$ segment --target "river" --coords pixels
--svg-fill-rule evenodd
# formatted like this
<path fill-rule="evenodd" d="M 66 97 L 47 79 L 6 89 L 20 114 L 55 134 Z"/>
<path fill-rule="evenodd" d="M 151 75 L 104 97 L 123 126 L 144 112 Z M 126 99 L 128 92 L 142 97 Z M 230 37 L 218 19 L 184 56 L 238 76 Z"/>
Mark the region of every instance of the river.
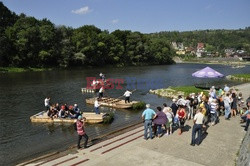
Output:
<path fill-rule="evenodd" d="M 86 77 L 98 77 L 100 72 L 105 73 L 107 78 L 118 79 L 122 79 L 126 82 L 121 85 L 124 89 L 110 89 L 106 91 L 108 96 L 117 97 L 121 96 L 128 87 L 131 90 L 135 88 L 137 89 L 130 98 L 133 100 L 139 100 L 151 104 L 153 108 L 160 106 L 165 102 L 170 105 L 172 100 L 158 97 L 147 92 L 152 88 L 161 88 L 170 86 L 185 85 L 192 85 L 196 83 L 210 82 L 216 84 L 220 83 L 223 86 L 226 81 L 230 86 L 239 83 L 222 79 L 199 79 L 191 76 L 192 73 L 207 66 L 204 64 L 177 64 L 175 65 L 152 66 L 138 67 L 114 68 L 97 68 L 87 69 L 59 70 L 39 72 L 9 73 L 0 73 L 0 123 L 0 157 L 1 165 L 13 165 L 25 160 L 47 153 L 59 150 L 65 149 L 71 145 L 76 143 L 77 139 L 76 133 L 71 125 L 67 124 L 57 124 L 31 123 L 29 117 L 43 110 L 44 108 L 44 100 L 46 96 L 51 97 L 52 103 L 58 102 L 61 104 L 65 103 L 70 104 L 77 103 L 82 111 L 93 111 L 93 106 L 86 105 L 85 99 L 89 97 L 93 97 L 93 94 L 82 94 L 80 90 L 82 87 L 86 87 L 87 82 Z M 107 112 L 111 111 L 115 113 L 114 121 L 110 124 L 87 125 L 86 130 L 90 138 L 94 138 L 101 135 L 140 121 L 142 110 L 137 111 L 106 108 L 101 108 L 101 112 Z M 225 75 L 237 73 L 248 73 L 250 70 L 250 66 L 238 69 L 234 69 L 228 66 L 220 65 L 208 65 Z"/>

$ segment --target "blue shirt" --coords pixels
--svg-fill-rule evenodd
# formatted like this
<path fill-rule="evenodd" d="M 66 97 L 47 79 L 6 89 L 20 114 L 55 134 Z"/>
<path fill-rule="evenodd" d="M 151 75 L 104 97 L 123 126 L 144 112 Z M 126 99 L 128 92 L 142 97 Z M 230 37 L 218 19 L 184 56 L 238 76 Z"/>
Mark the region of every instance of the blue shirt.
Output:
<path fill-rule="evenodd" d="M 144 115 L 144 119 L 147 120 L 151 120 L 152 119 L 155 114 L 156 116 L 156 114 L 152 109 L 148 108 L 145 110 L 144 111 L 142 114 L 143 117 Z"/>

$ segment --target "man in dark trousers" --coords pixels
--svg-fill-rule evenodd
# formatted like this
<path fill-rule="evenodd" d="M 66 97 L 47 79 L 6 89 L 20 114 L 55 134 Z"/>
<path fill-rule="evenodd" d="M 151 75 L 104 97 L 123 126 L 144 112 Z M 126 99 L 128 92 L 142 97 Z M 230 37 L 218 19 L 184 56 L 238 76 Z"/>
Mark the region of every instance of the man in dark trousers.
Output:
<path fill-rule="evenodd" d="M 196 134 L 198 131 L 198 141 L 197 145 L 199 145 L 201 142 L 201 134 L 202 128 L 204 117 L 205 116 L 201 113 L 201 109 L 200 107 L 197 111 L 196 115 L 194 117 L 194 125 L 192 131 L 192 137 L 191 144 L 189 145 L 194 146 L 195 144 L 195 140 Z"/>
<path fill-rule="evenodd" d="M 133 93 L 127 90 L 126 91 L 124 94 L 125 98 L 125 103 L 128 103 L 126 102 L 130 103 L 130 95 Z"/>
<path fill-rule="evenodd" d="M 87 118 L 82 118 L 81 114 L 80 116 L 79 114 L 76 124 L 78 136 L 78 140 L 77 147 L 79 149 L 81 148 L 80 143 L 80 142 L 83 136 L 85 138 L 84 147 L 85 148 L 87 148 L 88 138 L 88 137 L 85 131 L 84 127 L 86 119 Z"/>

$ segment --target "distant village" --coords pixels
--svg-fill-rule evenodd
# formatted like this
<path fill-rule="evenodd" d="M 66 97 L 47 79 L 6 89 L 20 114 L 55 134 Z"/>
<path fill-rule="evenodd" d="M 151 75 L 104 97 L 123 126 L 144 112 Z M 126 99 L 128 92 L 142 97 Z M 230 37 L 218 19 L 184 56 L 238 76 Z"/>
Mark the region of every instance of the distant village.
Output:
<path fill-rule="evenodd" d="M 218 52 L 211 52 L 207 51 L 205 47 L 205 43 L 197 43 L 197 47 L 185 47 L 183 43 L 177 42 L 171 42 L 171 45 L 176 52 L 176 54 L 181 56 L 181 55 L 185 56 L 190 55 L 196 56 L 197 58 L 206 57 L 229 57 L 242 58 L 247 57 L 249 56 L 246 51 L 242 50 L 237 50 L 234 48 L 230 48 L 224 49 L 224 55 Z"/>

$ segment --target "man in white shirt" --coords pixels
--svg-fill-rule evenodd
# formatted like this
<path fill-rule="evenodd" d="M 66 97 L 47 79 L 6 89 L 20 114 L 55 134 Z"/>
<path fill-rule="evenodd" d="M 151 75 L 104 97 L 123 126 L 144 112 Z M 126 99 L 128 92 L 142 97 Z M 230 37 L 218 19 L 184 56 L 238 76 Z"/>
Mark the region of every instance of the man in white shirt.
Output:
<path fill-rule="evenodd" d="M 96 97 L 94 104 L 94 109 L 96 113 L 96 114 L 100 114 L 99 108 L 100 104 L 98 103 L 98 99 Z"/>
<path fill-rule="evenodd" d="M 177 104 L 179 106 L 186 106 L 186 102 L 184 98 L 183 100 L 183 98 L 180 94 L 178 97 Z"/>
<path fill-rule="evenodd" d="M 46 97 L 44 101 L 44 104 L 47 112 L 50 108 L 50 98 L 48 97 Z"/>
<path fill-rule="evenodd" d="M 125 98 L 125 103 L 128 103 L 126 102 L 130 103 L 130 95 L 133 93 L 127 90 L 126 91 L 124 94 Z"/>
<path fill-rule="evenodd" d="M 189 145 L 194 146 L 195 144 L 195 138 L 197 131 L 198 133 L 198 138 L 197 136 L 198 141 L 197 145 L 200 145 L 201 141 L 201 134 L 202 128 L 204 117 L 205 116 L 201 113 L 201 109 L 200 107 L 197 111 L 196 115 L 194 117 L 194 125 L 192 131 L 192 137 L 191 144 Z"/>

